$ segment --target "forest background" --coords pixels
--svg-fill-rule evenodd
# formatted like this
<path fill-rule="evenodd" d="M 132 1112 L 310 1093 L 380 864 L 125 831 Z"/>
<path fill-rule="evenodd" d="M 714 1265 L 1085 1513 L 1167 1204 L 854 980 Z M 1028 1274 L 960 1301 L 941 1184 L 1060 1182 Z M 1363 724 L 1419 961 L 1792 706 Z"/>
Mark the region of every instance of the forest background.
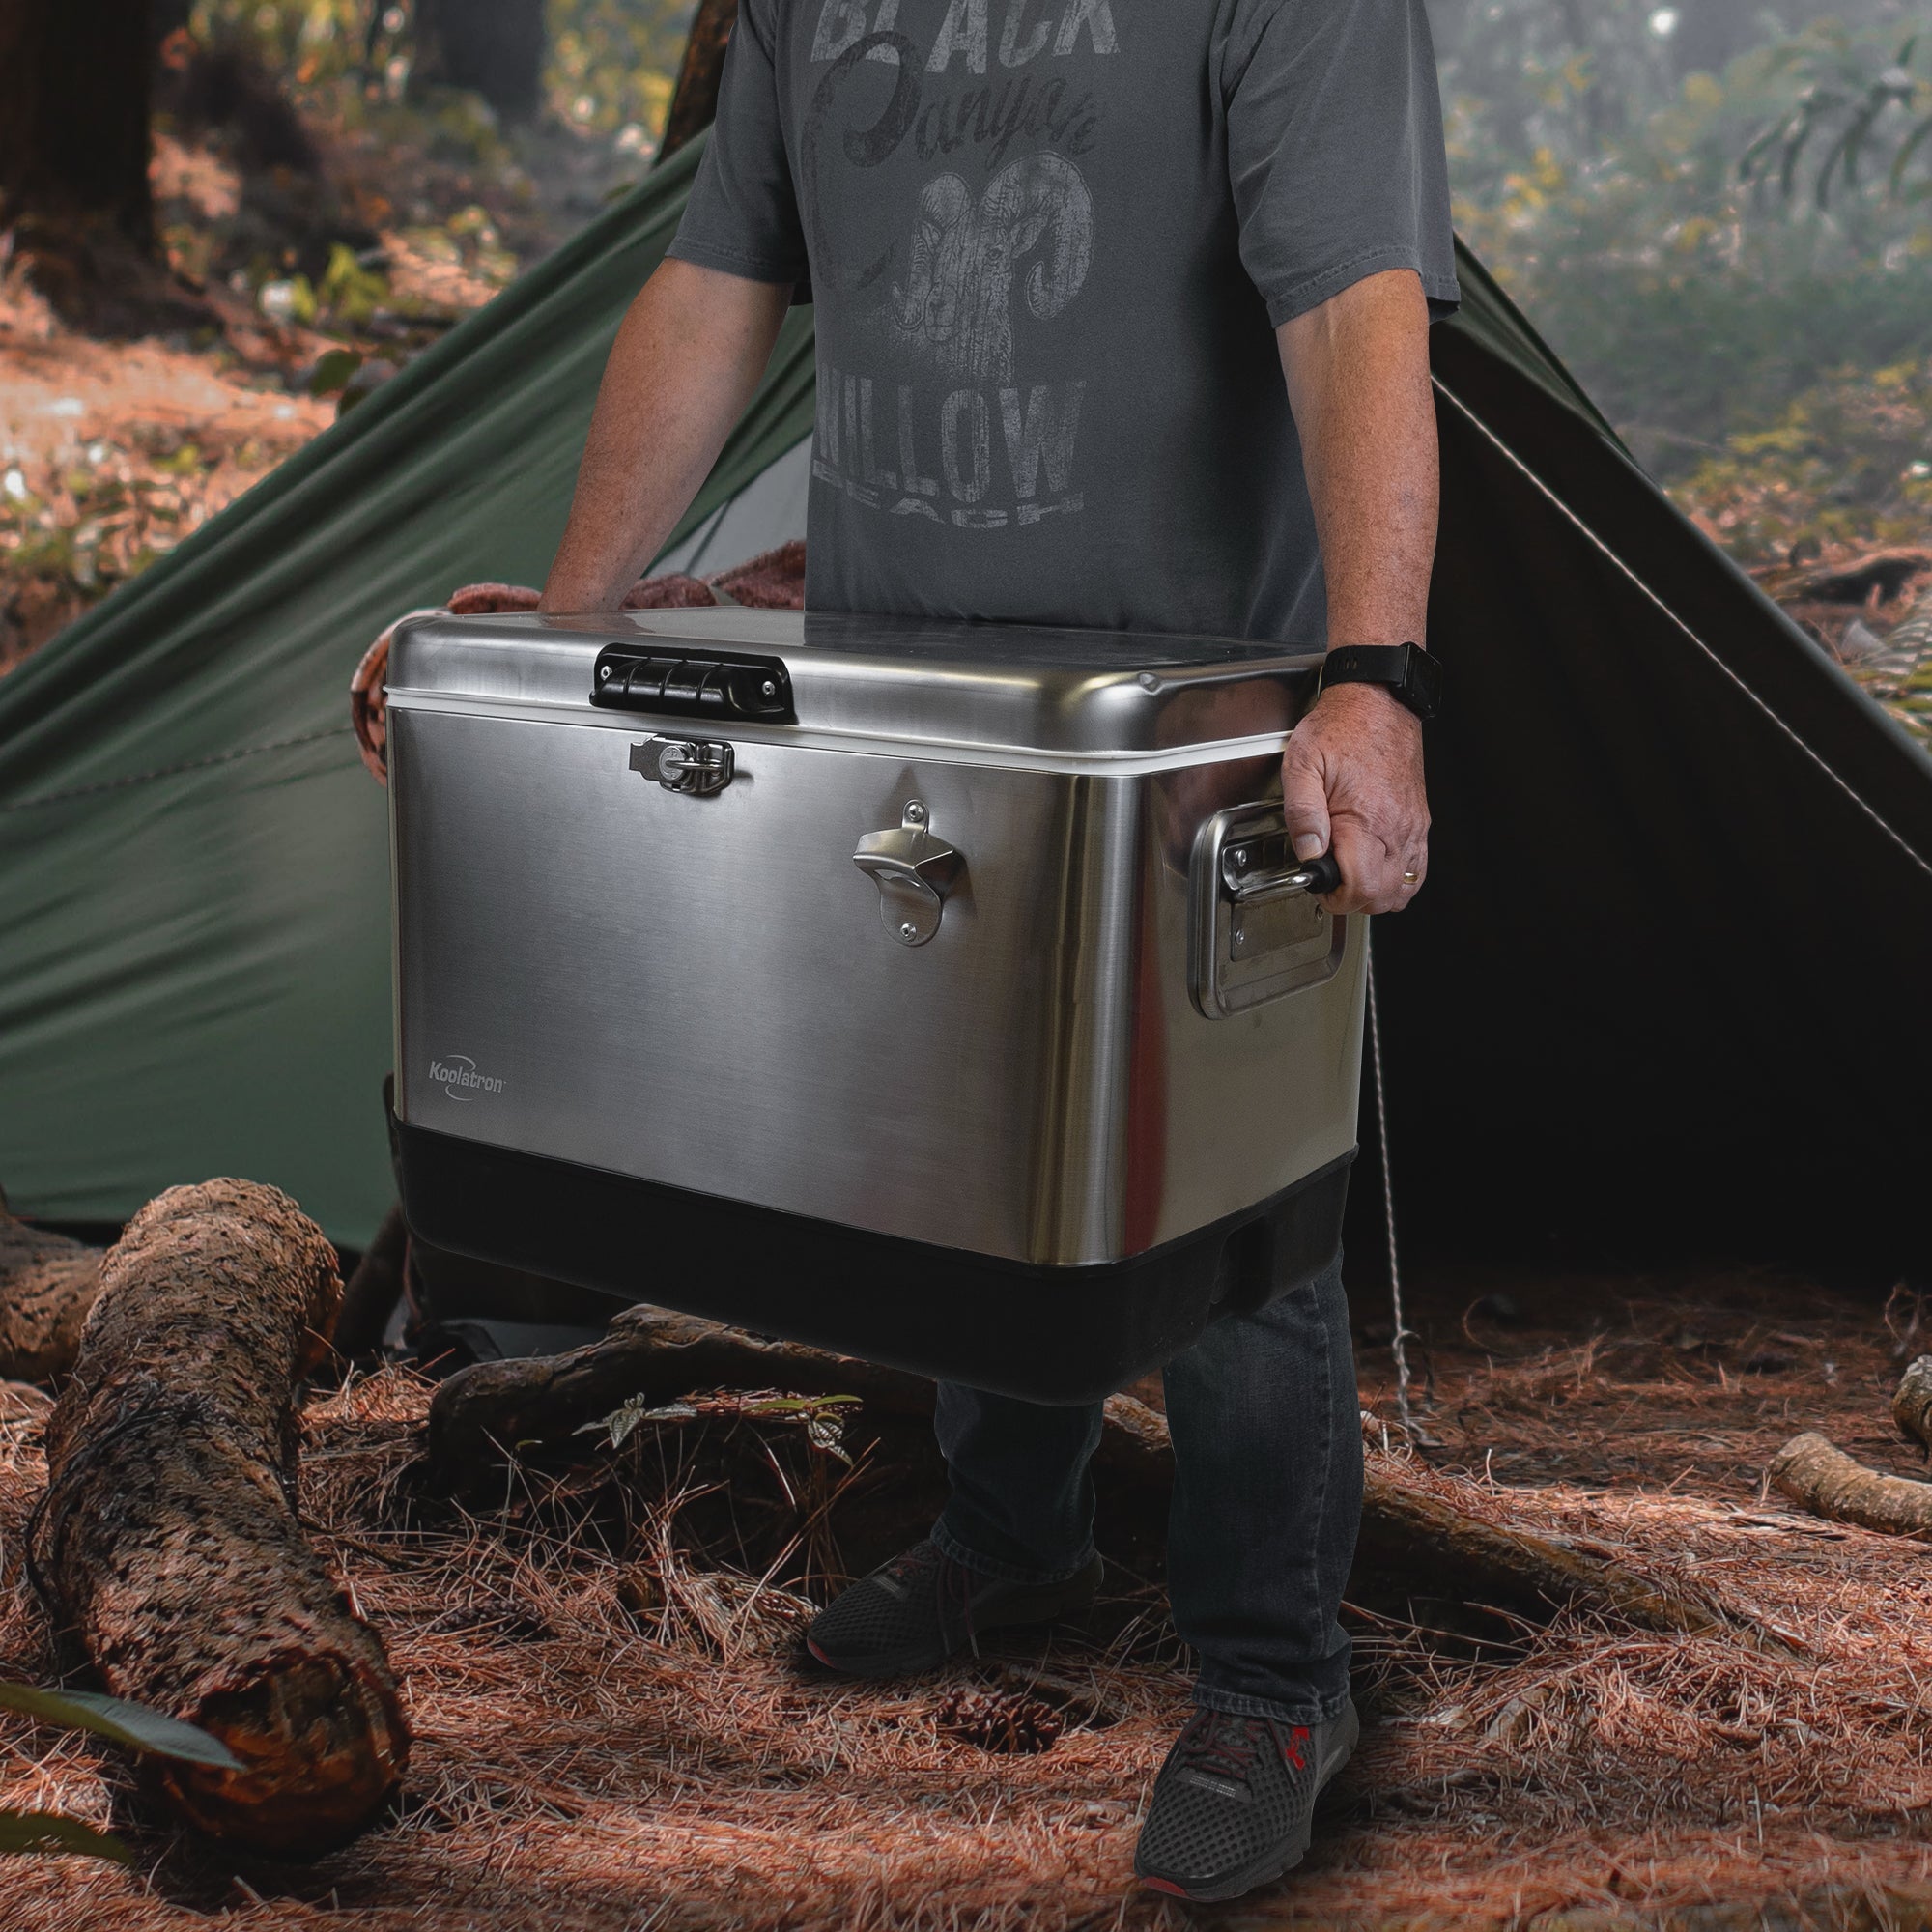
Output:
<path fill-rule="evenodd" d="M 1652 473 L 1921 737 L 1932 723 L 1932 14 L 1897 0 L 1851 0 L 1821 20 L 1808 0 L 1428 0 L 1440 61 L 1458 225 Z M 0 670 L 153 558 L 643 175 L 655 151 L 692 11 L 689 0 L 151 0 L 151 221 L 138 243 L 162 279 L 125 300 L 126 274 L 47 247 L 11 202 L 0 220 Z M 28 14 L 58 0 L 8 0 Z"/>

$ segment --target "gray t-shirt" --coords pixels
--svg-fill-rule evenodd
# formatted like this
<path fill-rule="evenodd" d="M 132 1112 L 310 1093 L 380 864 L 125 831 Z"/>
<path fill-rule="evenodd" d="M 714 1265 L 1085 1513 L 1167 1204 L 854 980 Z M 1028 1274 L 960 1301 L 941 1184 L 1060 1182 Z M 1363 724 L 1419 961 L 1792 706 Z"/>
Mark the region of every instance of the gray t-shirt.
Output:
<path fill-rule="evenodd" d="M 745 278 L 797 284 L 815 300 L 818 412 L 812 457 L 806 603 L 813 608 L 1212 634 L 1319 643 L 1325 634 L 1319 552 L 1272 327 L 1378 270 L 1414 269 L 1438 313 L 1457 300 L 1437 83 L 1422 0 L 743 0 L 724 69 L 717 123 L 671 255 Z"/>

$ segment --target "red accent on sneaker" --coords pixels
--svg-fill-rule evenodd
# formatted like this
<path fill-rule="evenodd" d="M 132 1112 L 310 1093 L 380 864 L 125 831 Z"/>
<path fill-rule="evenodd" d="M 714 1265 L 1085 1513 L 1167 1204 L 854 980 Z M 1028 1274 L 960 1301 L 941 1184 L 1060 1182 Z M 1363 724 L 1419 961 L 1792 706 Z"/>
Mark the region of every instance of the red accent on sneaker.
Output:
<path fill-rule="evenodd" d="M 1142 1882 L 1145 1887 L 1172 1896 L 1186 1898 L 1191 1896 L 1182 1886 L 1161 1877 L 1142 1877 Z"/>
<path fill-rule="evenodd" d="M 1305 1762 L 1299 1747 L 1310 1736 L 1307 1727 L 1296 1726 L 1292 1729 L 1289 1742 L 1284 1747 L 1284 1756 L 1297 1770 L 1305 1769 Z"/>
<path fill-rule="evenodd" d="M 820 1663 L 829 1668 L 838 1668 L 815 1642 L 808 1638 L 806 1646 L 812 1657 Z"/>

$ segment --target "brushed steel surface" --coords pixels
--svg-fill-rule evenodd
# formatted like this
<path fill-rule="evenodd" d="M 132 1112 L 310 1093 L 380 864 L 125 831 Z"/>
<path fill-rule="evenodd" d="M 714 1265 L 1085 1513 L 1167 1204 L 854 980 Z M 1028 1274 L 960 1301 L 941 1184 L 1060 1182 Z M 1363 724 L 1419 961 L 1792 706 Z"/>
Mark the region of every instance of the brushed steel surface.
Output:
<path fill-rule="evenodd" d="M 423 688 L 391 713 L 389 748 L 397 931 L 399 1112 L 421 1126 L 845 1224 L 1018 1261 L 1065 1264 L 1120 1260 L 1254 1204 L 1351 1148 L 1361 1045 L 1363 936 L 1347 921 L 1329 978 L 1225 1019 L 1206 1019 L 1190 995 L 1197 837 L 1208 817 L 1279 782 L 1272 755 L 1186 764 L 1139 777 L 1028 770 L 922 758 L 918 748 L 830 750 L 734 733 L 734 781 L 709 798 L 666 791 L 629 769 L 629 751 L 645 734 L 532 718 L 517 704 L 440 710 Z M 930 943 L 909 948 L 881 927 L 877 888 L 852 863 L 861 837 L 899 823 L 913 798 L 967 861 Z M 1236 689 L 1206 693 L 1223 716 L 1243 711 Z M 508 652 L 485 653 L 508 683 Z M 585 691 L 594 639 L 581 647 Z"/>
<path fill-rule="evenodd" d="M 586 707 L 597 652 L 607 643 L 650 637 L 668 651 L 684 639 L 694 654 L 724 647 L 781 655 L 790 675 L 799 728 L 876 737 L 1102 754 L 1169 751 L 1288 731 L 1312 695 L 1321 652 L 1215 639 L 727 609 L 618 612 L 578 618 L 532 613 L 418 618 L 401 627 L 392 645 L 388 678 L 393 702 L 449 693 L 508 703 Z"/>

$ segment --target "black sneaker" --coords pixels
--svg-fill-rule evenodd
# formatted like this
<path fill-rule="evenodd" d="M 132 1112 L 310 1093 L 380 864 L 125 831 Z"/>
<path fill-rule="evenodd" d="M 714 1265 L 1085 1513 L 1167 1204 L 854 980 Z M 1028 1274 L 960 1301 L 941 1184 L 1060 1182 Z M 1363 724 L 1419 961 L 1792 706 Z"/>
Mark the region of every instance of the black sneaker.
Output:
<path fill-rule="evenodd" d="M 1360 1733 L 1352 1703 L 1331 1722 L 1307 1728 L 1202 1709 L 1183 1729 L 1160 1771 L 1134 1859 L 1136 1874 L 1151 1889 L 1201 1903 L 1236 1898 L 1298 1864 L 1310 1844 L 1312 1812 L 1317 1796 L 1348 1761 Z"/>
<path fill-rule="evenodd" d="M 820 1662 L 847 1676 L 884 1679 L 932 1670 L 960 1649 L 977 1648 L 977 1636 L 995 1628 L 1046 1623 L 1085 1608 L 1095 1595 L 1103 1565 L 1098 1554 L 1075 1577 L 1050 1585 L 1023 1584 L 988 1577 L 954 1562 L 928 1539 L 846 1589 L 810 1623 L 807 1647 Z"/>

